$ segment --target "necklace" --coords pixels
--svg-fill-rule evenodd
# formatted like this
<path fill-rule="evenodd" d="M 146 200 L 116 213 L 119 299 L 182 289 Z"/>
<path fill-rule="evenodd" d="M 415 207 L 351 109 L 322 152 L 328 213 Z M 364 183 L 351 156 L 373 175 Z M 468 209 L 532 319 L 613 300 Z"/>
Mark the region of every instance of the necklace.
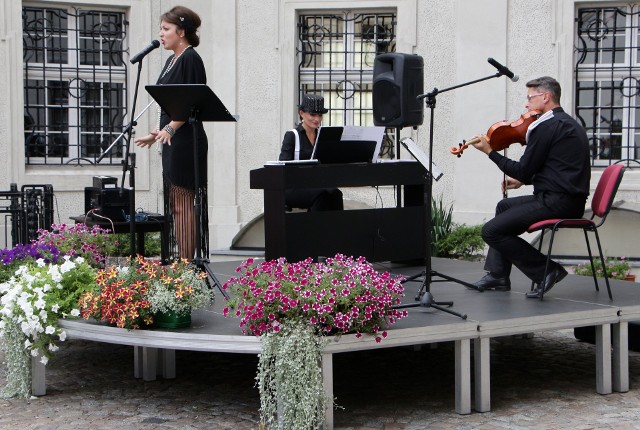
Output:
<path fill-rule="evenodd" d="M 174 53 L 174 56 L 166 69 L 161 75 L 159 80 L 161 80 L 168 74 L 182 54 L 188 49 L 192 47 L 192 45 L 188 45 L 180 54 L 176 55 Z M 158 117 L 157 120 L 157 125 L 156 130 L 160 130 L 161 113 L 161 109 L 158 105 L 157 112 Z"/>

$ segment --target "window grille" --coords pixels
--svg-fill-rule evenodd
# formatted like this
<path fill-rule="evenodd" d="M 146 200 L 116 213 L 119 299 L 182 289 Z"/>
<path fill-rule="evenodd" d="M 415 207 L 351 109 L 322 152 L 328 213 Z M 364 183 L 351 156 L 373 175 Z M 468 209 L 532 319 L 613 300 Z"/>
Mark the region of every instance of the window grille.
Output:
<path fill-rule="evenodd" d="M 101 154 L 121 134 L 127 112 L 127 69 L 124 55 L 127 35 L 127 23 L 124 13 L 119 11 L 88 10 L 71 7 L 36 7 L 26 6 L 22 8 L 23 31 L 24 112 L 25 157 L 27 165 L 53 165 L 94 163 Z M 120 164 L 124 153 L 124 143 L 121 139 L 100 164 Z"/>
<path fill-rule="evenodd" d="M 396 18 L 395 12 L 346 12 L 338 14 L 320 14 L 300 15 L 298 21 L 298 44 L 297 48 L 299 92 L 298 101 L 306 93 L 324 95 L 325 106 L 331 110 L 323 119 L 323 125 L 342 125 L 373 126 L 372 88 L 374 59 L 377 54 L 395 52 Z M 395 129 L 388 129 L 379 156 L 390 158 L 394 156 Z"/>
<path fill-rule="evenodd" d="M 575 58 L 575 103 L 577 117 L 587 131 L 590 139 L 593 166 L 604 166 L 622 161 L 627 167 L 637 167 L 640 159 L 640 101 L 639 97 L 640 85 L 638 78 L 640 74 L 640 35 L 638 22 L 640 12 L 638 4 L 628 4 L 617 6 L 578 8 L 576 20 Z"/>

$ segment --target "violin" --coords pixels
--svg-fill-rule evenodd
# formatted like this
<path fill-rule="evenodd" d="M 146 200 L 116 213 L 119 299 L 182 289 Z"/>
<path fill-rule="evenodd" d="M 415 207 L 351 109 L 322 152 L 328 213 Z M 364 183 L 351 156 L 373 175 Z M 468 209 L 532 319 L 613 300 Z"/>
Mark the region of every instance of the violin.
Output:
<path fill-rule="evenodd" d="M 514 143 L 519 143 L 523 146 L 526 142 L 526 133 L 529 126 L 540 117 L 541 112 L 533 110 L 521 115 L 519 119 L 512 122 L 505 121 L 501 121 L 494 124 L 489 128 L 486 134 L 486 138 L 489 144 L 494 151 L 499 151 L 504 149 Z M 475 138 L 468 141 L 464 141 L 457 146 L 459 147 L 454 146 L 449 149 L 451 153 L 460 157 L 465 149 L 469 146 L 480 141 L 480 138 Z"/>

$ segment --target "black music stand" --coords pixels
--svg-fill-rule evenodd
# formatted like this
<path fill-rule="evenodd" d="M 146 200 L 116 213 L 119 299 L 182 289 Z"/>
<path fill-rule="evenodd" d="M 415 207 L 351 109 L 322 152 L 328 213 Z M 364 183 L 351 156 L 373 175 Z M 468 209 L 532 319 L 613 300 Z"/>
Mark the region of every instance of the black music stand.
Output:
<path fill-rule="evenodd" d="M 426 106 L 430 109 L 429 140 L 429 154 L 427 163 L 422 163 L 427 171 L 426 185 L 428 198 L 427 211 L 427 221 L 429 224 L 426 229 L 426 248 L 425 270 L 420 274 L 410 277 L 405 281 L 412 281 L 417 279 L 423 277 L 422 285 L 415 300 L 421 303 L 403 305 L 399 305 L 394 308 L 402 308 L 422 306 L 435 308 L 459 316 L 466 320 L 466 314 L 459 314 L 448 309 L 440 307 L 440 305 L 452 306 L 454 302 L 435 302 L 430 291 L 430 285 L 434 281 L 433 277 L 437 277 L 444 278 L 437 281 L 445 282 L 449 281 L 458 283 L 481 292 L 485 289 L 447 275 L 442 274 L 431 269 L 431 205 L 433 178 L 432 172 L 434 166 L 432 162 L 433 157 L 434 135 L 434 114 L 436 103 L 436 98 L 438 94 L 494 78 L 498 78 L 506 74 L 504 70 L 499 70 L 497 73 L 481 78 L 456 85 L 440 90 L 435 88 L 430 92 L 417 96 L 418 100 L 425 99 Z"/>
<path fill-rule="evenodd" d="M 235 122 L 236 118 L 230 114 L 222 102 L 206 84 L 172 84 L 170 85 L 148 85 L 144 87 L 163 110 L 168 113 L 172 120 L 187 121 L 192 125 L 194 145 L 194 169 L 196 193 L 194 206 L 195 210 L 196 239 L 199 243 L 196 247 L 195 265 L 208 274 L 209 278 L 228 301 L 229 297 L 208 264 L 208 258 L 202 256 L 200 223 L 202 211 L 202 193 L 199 182 L 199 168 L 197 123 L 206 121 L 225 122 Z"/>
<path fill-rule="evenodd" d="M 445 302 L 436 302 L 430 290 L 430 285 L 434 281 L 433 277 L 440 277 L 442 282 L 451 281 L 460 283 L 470 288 L 478 289 L 476 286 L 432 270 L 431 265 L 431 216 L 432 184 L 434 179 L 439 180 L 443 173 L 431 162 L 431 158 L 426 155 L 410 138 L 405 138 L 401 142 L 411 155 L 421 164 L 425 171 L 426 202 L 425 207 L 427 222 L 425 230 L 426 239 L 425 264 L 425 269 L 419 274 L 407 278 L 404 282 L 414 281 L 421 277 L 423 278 L 421 286 L 416 297 L 418 303 L 398 305 L 393 307 L 398 309 L 402 308 L 417 307 L 421 306 L 434 308 L 454 315 L 464 319 L 468 318 L 466 314 L 462 314 L 446 308 L 445 306 L 453 306 L 453 302 L 449 301 Z"/>

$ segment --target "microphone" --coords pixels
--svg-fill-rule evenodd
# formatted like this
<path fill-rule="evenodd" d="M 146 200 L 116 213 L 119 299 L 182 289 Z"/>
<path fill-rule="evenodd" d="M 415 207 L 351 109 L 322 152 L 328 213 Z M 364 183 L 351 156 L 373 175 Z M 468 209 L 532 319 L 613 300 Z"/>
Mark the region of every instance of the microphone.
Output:
<path fill-rule="evenodd" d="M 140 61 L 148 54 L 152 51 L 160 46 L 160 42 L 156 40 L 152 40 L 150 44 L 148 45 L 141 51 L 132 57 L 130 60 L 131 63 L 134 64 Z"/>
<path fill-rule="evenodd" d="M 508 77 L 512 82 L 516 82 L 520 79 L 518 75 L 516 75 L 505 66 L 504 66 L 492 58 L 488 58 L 488 62 L 497 69 L 500 75 L 504 75 Z"/>

